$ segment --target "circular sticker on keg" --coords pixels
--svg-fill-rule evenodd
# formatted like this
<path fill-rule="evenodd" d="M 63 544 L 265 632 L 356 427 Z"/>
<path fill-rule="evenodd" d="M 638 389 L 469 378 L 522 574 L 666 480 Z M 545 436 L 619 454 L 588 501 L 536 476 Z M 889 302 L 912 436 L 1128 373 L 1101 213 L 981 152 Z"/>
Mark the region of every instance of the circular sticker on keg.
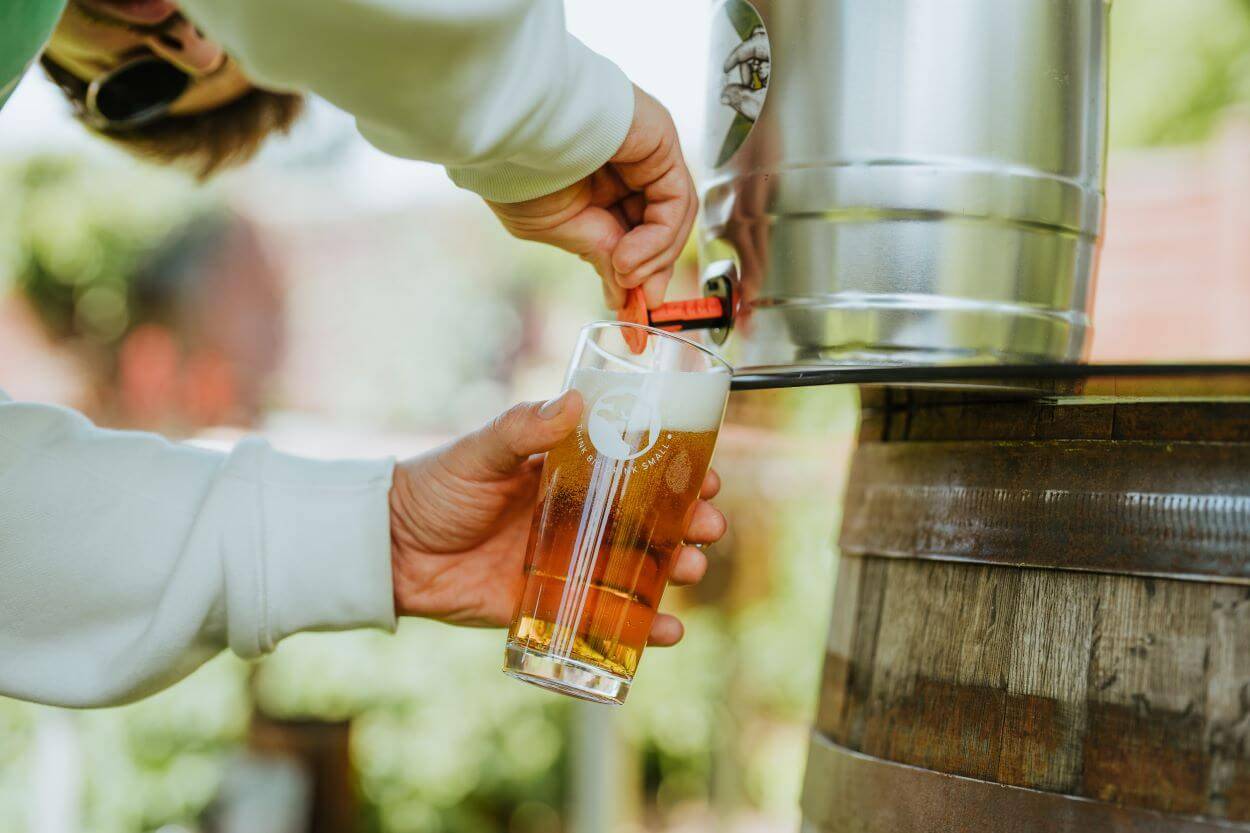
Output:
<path fill-rule="evenodd" d="M 656 444 L 662 432 L 661 415 L 656 404 L 638 396 L 635 390 L 627 388 L 612 388 L 600 395 L 591 406 L 587 421 L 587 430 L 591 442 L 600 455 L 623 461 L 634 460 L 648 453 Z"/>
<path fill-rule="evenodd" d="M 705 147 L 716 150 L 711 165 L 720 167 L 727 163 L 746 140 L 761 112 L 768 92 L 771 69 L 771 51 L 769 39 L 760 14 L 747 0 L 725 0 L 713 10 L 708 96 L 709 108 L 707 121 L 708 139 Z"/>

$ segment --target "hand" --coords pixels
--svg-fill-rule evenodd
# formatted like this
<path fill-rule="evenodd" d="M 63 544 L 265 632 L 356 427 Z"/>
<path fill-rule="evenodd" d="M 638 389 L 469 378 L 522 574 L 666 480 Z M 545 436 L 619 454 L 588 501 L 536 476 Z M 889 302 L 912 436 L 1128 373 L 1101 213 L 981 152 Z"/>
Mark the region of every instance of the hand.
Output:
<path fill-rule="evenodd" d="M 488 203 L 510 233 L 521 239 L 547 243 L 576 254 L 594 267 L 603 282 L 605 299 L 610 309 L 621 309 L 625 299 L 624 290 L 642 285 L 649 309 L 659 306 L 695 219 L 698 203 L 692 178 L 684 160 L 673 120 L 663 106 L 641 89 L 635 88 L 635 110 L 632 125 L 620 149 L 603 167 L 582 180 L 552 194 L 521 203 Z"/>
<path fill-rule="evenodd" d="M 767 91 L 766 87 L 756 90 L 746 86 L 737 84 L 727 84 L 721 91 L 720 102 L 729 106 L 744 117 L 753 122 L 757 120 L 762 108 Z"/>
<path fill-rule="evenodd" d="M 519 404 L 482 429 L 450 445 L 397 465 L 390 496 L 393 580 L 397 613 L 473 626 L 507 626 L 522 590 L 525 552 L 538 490 L 543 454 L 564 439 L 578 424 L 583 406 L 581 396 L 573 390 L 540 407 L 539 403 Z M 709 471 L 685 537 L 690 545 L 717 541 L 726 531 L 726 518 L 707 501 L 720 490 L 717 474 Z M 682 586 L 700 581 L 708 565 L 705 555 L 692 545 L 681 549 L 672 569 L 671 582 Z M 660 613 L 655 619 L 648 644 L 664 646 L 676 644 L 684 633 L 678 618 Z"/>
<path fill-rule="evenodd" d="M 726 59 L 723 64 L 724 79 L 720 99 L 721 103 L 727 105 L 752 122 L 758 120 L 767 92 L 771 61 L 769 42 L 764 29 L 758 26 Z"/>

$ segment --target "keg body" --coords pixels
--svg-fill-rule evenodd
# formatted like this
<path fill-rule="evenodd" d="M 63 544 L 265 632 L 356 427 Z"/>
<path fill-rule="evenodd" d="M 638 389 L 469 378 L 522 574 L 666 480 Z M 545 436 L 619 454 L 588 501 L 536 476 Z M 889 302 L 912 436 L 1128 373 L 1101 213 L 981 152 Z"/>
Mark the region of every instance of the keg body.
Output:
<path fill-rule="evenodd" d="M 1030 362 L 1080 359 L 1086 349 L 1102 218 L 1106 142 L 1107 0 L 777 0 L 728 0 L 713 7 L 713 28 L 755 10 L 760 26 L 740 25 L 745 49 L 731 35 L 713 36 L 700 258 L 708 274 L 734 267 L 739 289 L 730 353 L 742 368 L 897 362 Z M 768 55 L 762 72 L 751 69 L 751 56 Z"/>

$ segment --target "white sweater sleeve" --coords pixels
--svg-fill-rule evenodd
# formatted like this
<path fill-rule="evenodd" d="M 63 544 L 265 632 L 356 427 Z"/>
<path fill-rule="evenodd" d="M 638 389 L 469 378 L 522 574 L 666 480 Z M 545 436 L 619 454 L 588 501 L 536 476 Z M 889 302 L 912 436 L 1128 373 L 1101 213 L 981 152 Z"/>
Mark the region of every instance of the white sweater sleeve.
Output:
<path fill-rule="evenodd" d="M 115 704 L 141 697 L 180 679 L 227 645 L 243 658 L 261 655 L 294 631 L 394 626 L 387 496 L 391 481 L 392 461 L 316 461 L 280 454 L 258 439 L 245 440 L 229 455 L 172 444 L 154 435 L 100 430 L 76 413 L 55 407 L 13 402 L 0 393 L 0 694 L 66 706 Z"/>
<path fill-rule="evenodd" d="M 548 194 L 589 174 L 609 159 L 622 144 L 633 117 L 633 86 L 619 69 L 566 32 L 561 0 L 182 0 L 182 10 L 227 50 L 253 79 L 265 86 L 315 92 L 355 116 L 361 133 L 377 147 L 394 155 L 444 164 L 456 183 L 494 201 L 512 202 Z"/>

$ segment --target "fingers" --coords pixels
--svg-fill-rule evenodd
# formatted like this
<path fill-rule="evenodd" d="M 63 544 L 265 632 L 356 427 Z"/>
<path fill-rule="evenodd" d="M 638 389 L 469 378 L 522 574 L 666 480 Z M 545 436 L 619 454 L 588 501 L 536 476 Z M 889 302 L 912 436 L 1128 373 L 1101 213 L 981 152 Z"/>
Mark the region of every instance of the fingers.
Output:
<path fill-rule="evenodd" d="M 638 218 L 637 224 L 620 238 L 612 254 L 612 265 L 624 287 L 631 288 L 641 285 L 647 279 L 672 267 L 684 246 L 697 214 L 697 199 L 692 178 L 682 154 L 675 126 L 667 110 L 643 91 L 636 90 L 635 118 L 625 141 L 611 161 L 625 186 L 641 196 L 628 198 L 624 207 L 628 219 Z"/>
<path fill-rule="evenodd" d="M 592 266 L 605 284 L 620 287 L 618 275 L 612 264 L 612 254 L 626 230 L 617 217 L 609 210 L 591 207 L 543 237 L 533 238 L 575 253 Z"/>
<path fill-rule="evenodd" d="M 623 182 L 619 175 L 613 168 L 606 166 L 591 174 L 591 204 L 600 207 L 607 207 L 617 203 L 629 196 L 633 191 Z"/>
<path fill-rule="evenodd" d="M 721 481 L 718 474 L 714 469 L 710 469 L 706 475 L 702 484 L 700 494 L 700 498 L 707 500 L 711 500 L 719 493 L 721 486 Z"/>
<path fill-rule="evenodd" d="M 513 474 L 534 455 L 551 450 L 575 428 L 581 416 L 583 401 L 578 391 L 570 390 L 545 403 L 532 402 L 519 404 L 498 417 L 487 426 L 451 446 L 443 456 L 443 463 L 458 474 L 479 479 Z"/>
<path fill-rule="evenodd" d="M 617 311 L 624 307 L 627 299 L 627 291 L 618 281 L 612 278 L 606 278 L 600 273 L 601 282 L 605 304 L 609 310 Z"/>
<path fill-rule="evenodd" d="M 673 268 L 670 267 L 659 272 L 646 279 L 642 286 L 648 309 L 654 309 L 663 304 L 667 289 L 673 275 Z"/>
<path fill-rule="evenodd" d="M 645 197 L 641 194 L 633 193 L 621 200 L 620 204 L 625 220 L 625 224 L 627 228 L 632 228 L 643 222 L 646 203 Z"/>
<path fill-rule="evenodd" d="M 749 120 L 754 121 L 758 120 L 765 98 L 766 90 L 754 90 L 742 85 L 727 85 L 722 89 L 720 99 L 721 103 L 726 104 Z"/>
<path fill-rule="evenodd" d="M 593 267 L 604 283 L 605 300 L 612 309 L 619 308 L 624 298 L 616 272 L 612 265 L 612 254 L 626 231 L 625 212 L 616 213 L 608 203 L 630 192 L 614 172 L 610 175 L 596 176 L 554 194 L 518 203 L 488 203 L 508 231 L 517 238 L 552 245 L 577 255 Z"/>
<path fill-rule="evenodd" d="M 625 298 L 618 288 L 630 289 L 642 285 L 649 308 L 660 305 L 674 265 L 682 250 L 696 218 L 698 201 L 691 176 L 681 152 L 676 129 L 667 110 L 644 92 L 636 89 L 634 120 L 625 140 L 608 165 L 578 183 L 550 195 L 518 203 L 489 203 L 508 231 L 518 238 L 550 244 L 576 254 L 593 266 L 603 282 L 605 301 L 611 309 L 620 309 Z"/>
<path fill-rule="evenodd" d="M 672 615 L 660 613 L 655 617 L 648 640 L 649 645 L 660 647 L 667 647 L 677 644 L 684 635 L 684 627 L 678 619 Z"/>
<path fill-rule="evenodd" d="M 643 186 L 641 190 L 646 203 L 641 223 L 621 237 L 612 254 L 612 264 L 625 286 L 636 286 L 652 274 L 672 266 L 680 254 L 695 220 L 698 202 L 693 183 L 682 159 L 673 160 L 672 167 L 658 179 Z"/>
<path fill-rule="evenodd" d="M 709 544 L 719 540 L 727 530 L 727 522 L 724 515 L 710 503 L 706 501 L 699 501 L 695 506 L 691 515 L 691 519 L 684 537 L 687 542 L 698 544 Z"/>
<path fill-rule="evenodd" d="M 770 61 L 770 52 L 767 38 L 762 27 L 757 27 L 751 34 L 748 40 L 741 43 L 726 59 L 723 65 L 723 71 L 728 72 L 738 65 L 751 60 Z"/>
<path fill-rule="evenodd" d="M 683 546 L 679 551 L 670 574 L 670 582 L 675 585 L 684 586 L 694 584 L 702 580 L 708 567 L 708 560 L 706 555 L 696 547 L 690 546 Z"/>

